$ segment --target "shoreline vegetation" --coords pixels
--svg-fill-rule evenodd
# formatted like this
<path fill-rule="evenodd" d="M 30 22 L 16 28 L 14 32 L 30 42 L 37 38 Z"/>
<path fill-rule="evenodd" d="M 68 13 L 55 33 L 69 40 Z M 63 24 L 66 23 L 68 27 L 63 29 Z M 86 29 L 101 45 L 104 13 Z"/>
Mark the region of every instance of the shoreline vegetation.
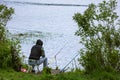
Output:
<path fill-rule="evenodd" d="M 76 70 L 78 71 L 70 72 L 63 73 L 52 75 L 54 74 L 45 74 L 47 73 L 41 74 L 27 73 L 21 72 L 17 72 L 12 69 L 5 69 L 7 70 L 2 69 L 2 71 L 0 68 L 0 80 L 120 80 L 120 74 L 112 72 L 107 72 L 103 71 L 99 72 L 101 71 L 97 72 L 94 72 L 90 74 L 85 74 L 84 71 Z"/>
<path fill-rule="evenodd" d="M 85 45 L 86 49 L 86 50 L 81 49 L 81 57 L 79 60 L 80 64 L 84 67 L 84 70 L 77 69 L 67 72 L 55 73 L 53 74 L 51 68 L 44 68 L 42 72 L 38 73 L 34 73 L 21 71 L 21 67 L 22 68 L 28 69 L 29 65 L 22 63 L 22 59 L 19 55 L 21 50 L 20 41 L 18 38 L 12 37 L 6 27 L 7 22 L 11 19 L 11 15 L 14 14 L 14 10 L 4 5 L 0 5 L 0 80 L 120 80 L 120 48 L 119 50 L 120 44 L 120 28 L 116 29 L 116 25 L 114 23 L 118 18 L 117 14 L 114 11 L 117 3 L 116 0 L 110 1 L 112 0 L 108 1 L 109 2 L 103 1 L 104 2 L 99 4 L 98 9 L 94 4 L 90 4 L 88 9 L 87 10 L 86 9 L 84 14 L 77 13 L 73 16 L 73 20 L 75 20 L 78 25 L 78 30 L 75 35 L 82 37 L 82 39 L 81 43 Z M 23 34 L 23 33 L 19 34 L 17 35 L 23 38 L 28 36 L 28 33 Z M 96 25 L 95 21 L 97 21 L 101 23 L 102 24 L 100 24 Z M 34 33 L 30 33 L 29 35 L 33 37 Z M 41 32 L 39 32 L 35 34 L 37 35 L 35 36 L 41 36 L 37 34 Z M 117 27 L 120 26 L 119 24 Z M 104 25 L 102 25 L 103 22 Z"/>

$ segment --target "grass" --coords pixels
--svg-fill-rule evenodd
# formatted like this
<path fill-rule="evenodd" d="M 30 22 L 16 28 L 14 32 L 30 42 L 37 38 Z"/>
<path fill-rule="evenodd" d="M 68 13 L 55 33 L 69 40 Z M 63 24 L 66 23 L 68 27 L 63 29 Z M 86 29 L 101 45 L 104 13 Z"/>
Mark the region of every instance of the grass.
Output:
<path fill-rule="evenodd" d="M 72 72 L 63 73 L 55 75 L 47 74 L 37 74 L 29 73 L 17 72 L 11 69 L 5 69 L 7 70 L 0 69 L 0 80 L 120 80 L 120 74 L 115 73 L 101 72 L 95 72 L 88 75 L 89 74 L 84 74 L 80 71 Z"/>
<path fill-rule="evenodd" d="M 30 74 L 21 72 L 17 72 L 13 70 L 9 69 L 11 70 L 8 69 L 6 70 L 0 70 L 0 80 L 39 80 L 38 77 L 39 79 L 40 75 Z"/>

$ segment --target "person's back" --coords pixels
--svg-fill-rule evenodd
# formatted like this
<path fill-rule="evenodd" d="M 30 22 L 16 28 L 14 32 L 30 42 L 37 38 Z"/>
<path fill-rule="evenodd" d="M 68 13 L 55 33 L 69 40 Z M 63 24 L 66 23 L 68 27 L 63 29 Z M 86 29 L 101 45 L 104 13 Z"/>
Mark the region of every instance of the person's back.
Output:
<path fill-rule="evenodd" d="M 39 39 L 38 41 L 37 39 L 36 45 L 34 45 L 31 49 L 31 53 L 30 54 L 28 63 L 31 65 L 32 65 L 33 69 L 32 71 L 34 71 L 34 67 L 36 64 L 39 65 L 43 63 L 43 67 L 47 67 L 47 58 L 45 57 L 45 53 L 43 48 L 42 45 L 43 47 L 43 42 Z M 43 58 L 40 58 L 41 57 Z"/>
<path fill-rule="evenodd" d="M 31 50 L 31 55 L 30 53 L 29 59 L 32 59 L 39 60 L 40 56 L 42 56 L 42 51 L 41 50 L 42 46 L 40 45 L 34 45 Z"/>

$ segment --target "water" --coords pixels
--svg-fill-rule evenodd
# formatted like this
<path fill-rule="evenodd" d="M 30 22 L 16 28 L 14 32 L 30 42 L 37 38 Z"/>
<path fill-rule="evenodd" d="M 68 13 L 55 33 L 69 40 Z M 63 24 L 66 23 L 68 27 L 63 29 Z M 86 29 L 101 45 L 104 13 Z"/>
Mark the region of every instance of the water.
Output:
<path fill-rule="evenodd" d="M 83 13 L 84 11 L 87 7 L 83 7 L 65 6 L 50 6 L 32 5 L 23 4 L 7 3 L 7 1 L 7 0 L 5 0 L 3 2 L 10 7 L 12 7 L 15 9 L 15 13 L 12 17 L 12 20 L 8 22 L 7 26 L 11 33 L 15 34 L 24 33 L 40 34 L 43 36 L 38 36 L 28 37 L 24 38 L 24 40 L 21 44 L 21 49 L 23 54 L 27 57 L 29 56 L 30 50 L 33 45 L 34 45 L 36 40 L 39 39 L 43 40 L 44 44 L 45 54 L 46 52 L 46 57 L 48 57 L 49 65 L 50 67 L 55 68 L 56 66 L 56 62 L 54 57 L 57 53 L 58 54 L 56 58 L 57 58 L 57 67 L 58 65 L 60 69 L 64 67 L 75 55 L 76 54 L 78 54 L 79 49 L 82 48 L 82 44 L 81 46 L 79 43 L 80 38 L 74 35 L 74 34 L 77 29 L 77 24 L 73 21 L 72 16 L 76 13 L 78 12 Z M 77 4 L 88 5 L 89 3 L 93 3 L 97 4 L 97 3 L 102 1 L 103 0 L 93 1 L 95 0 L 88 1 L 90 0 L 71 0 L 67 1 L 61 0 L 43 0 L 45 1 L 39 0 L 20 0 L 20 2 L 24 2 L 47 3 L 52 3 L 71 4 Z M 8 0 L 10 1 L 18 1 L 16 0 Z"/>

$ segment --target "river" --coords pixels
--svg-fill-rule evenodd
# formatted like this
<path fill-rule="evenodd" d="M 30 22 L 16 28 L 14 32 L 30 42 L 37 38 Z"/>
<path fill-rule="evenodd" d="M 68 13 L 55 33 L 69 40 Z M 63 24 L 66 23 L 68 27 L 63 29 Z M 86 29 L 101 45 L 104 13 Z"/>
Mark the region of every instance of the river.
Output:
<path fill-rule="evenodd" d="M 77 54 L 80 48 L 83 48 L 83 46 L 79 44 L 80 38 L 80 37 L 74 35 L 77 29 L 77 24 L 73 21 L 72 16 L 76 13 L 78 12 L 83 13 L 86 8 L 87 10 L 87 6 L 58 6 L 42 5 L 36 4 L 34 3 L 60 4 L 74 4 L 87 5 L 91 3 L 95 3 L 96 4 L 102 1 L 103 0 L 20 0 L 18 3 L 18 0 L 2 0 L 1 2 L 5 4 L 10 7 L 13 7 L 15 10 L 15 14 L 13 14 L 12 19 L 8 22 L 7 27 L 11 33 L 16 34 L 28 34 L 24 37 L 22 37 L 21 48 L 23 56 L 24 54 L 27 58 L 29 55 L 31 47 L 35 44 L 36 40 L 39 39 L 43 40 L 46 57 L 48 57 L 49 66 L 55 69 L 56 65 L 61 69 Z M 56 57 L 57 61 L 57 65 L 54 57 L 57 53 L 58 54 Z"/>

